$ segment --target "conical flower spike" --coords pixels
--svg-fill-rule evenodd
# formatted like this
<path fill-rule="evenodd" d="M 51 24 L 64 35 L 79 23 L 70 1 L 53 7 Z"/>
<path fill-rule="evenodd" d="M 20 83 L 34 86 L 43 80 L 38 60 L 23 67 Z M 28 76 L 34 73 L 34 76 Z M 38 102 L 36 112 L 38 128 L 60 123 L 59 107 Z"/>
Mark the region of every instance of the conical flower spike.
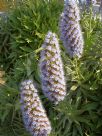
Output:
<path fill-rule="evenodd" d="M 44 109 L 38 96 L 37 91 L 34 86 L 33 82 L 31 80 L 27 80 L 21 83 L 21 94 L 20 92 L 21 100 L 21 109 L 24 122 L 26 129 L 30 132 L 32 136 L 48 136 L 48 135 L 51 131 L 51 126 Z"/>
<path fill-rule="evenodd" d="M 81 30 L 79 22 L 80 18 L 79 14 L 79 10 L 77 4 L 75 0 L 67 0 L 65 6 L 64 11 L 61 16 L 60 23 L 61 39 L 63 42 L 63 44 L 66 49 L 66 50 L 71 58 L 75 57 L 76 55 L 79 59 L 82 55 L 83 51 L 83 39 Z"/>
<path fill-rule="evenodd" d="M 64 98 L 66 94 L 66 88 L 64 76 L 63 66 L 60 54 L 60 50 L 57 36 L 55 36 L 57 35 L 51 32 L 48 32 L 48 34 L 46 36 L 44 44 L 42 46 L 43 49 L 41 53 L 40 67 L 41 73 L 42 85 L 42 89 L 45 95 L 48 99 L 56 104 L 60 101 L 62 101 Z"/>

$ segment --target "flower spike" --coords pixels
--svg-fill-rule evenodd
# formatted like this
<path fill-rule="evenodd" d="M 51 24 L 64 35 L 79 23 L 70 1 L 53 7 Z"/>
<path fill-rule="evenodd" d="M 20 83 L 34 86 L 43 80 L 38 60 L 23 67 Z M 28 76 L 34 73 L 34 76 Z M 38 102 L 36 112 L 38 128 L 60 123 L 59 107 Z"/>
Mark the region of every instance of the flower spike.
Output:
<path fill-rule="evenodd" d="M 41 53 L 40 68 L 41 72 L 42 88 L 43 91 L 46 97 L 51 101 L 52 101 L 56 104 L 60 101 L 62 101 L 66 95 L 66 88 L 64 76 L 63 66 L 60 54 L 60 50 L 59 46 L 58 39 L 55 33 L 49 32 L 48 33 L 45 38 L 44 44 L 42 46 L 43 49 Z"/>
<path fill-rule="evenodd" d="M 20 99 L 21 103 L 21 108 L 23 119 L 26 129 L 30 132 L 32 136 L 48 136 L 50 134 L 51 130 L 51 126 L 44 109 L 42 105 L 39 96 L 38 98 L 37 90 L 35 88 L 32 80 L 26 80 L 21 83 L 21 89 L 20 87 L 21 91 L 20 93 L 21 101 Z"/>
<path fill-rule="evenodd" d="M 72 58 L 76 56 L 79 58 L 82 56 L 83 51 L 83 47 L 84 41 L 83 43 L 83 38 L 79 22 L 80 20 L 79 10 L 77 4 L 75 0 L 67 0 L 65 4 L 64 11 L 61 15 L 60 24 L 61 39 L 63 42 L 63 44 L 67 51 L 70 57 Z"/>

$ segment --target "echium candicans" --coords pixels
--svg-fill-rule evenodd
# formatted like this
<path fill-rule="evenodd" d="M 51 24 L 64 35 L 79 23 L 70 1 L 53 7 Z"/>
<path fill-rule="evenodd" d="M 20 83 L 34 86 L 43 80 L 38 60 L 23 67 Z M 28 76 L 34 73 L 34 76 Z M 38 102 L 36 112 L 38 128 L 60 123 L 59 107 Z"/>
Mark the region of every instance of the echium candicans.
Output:
<path fill-rule="evenodd" d="M 51 126 L 46 114 L 46 113 L 41 103 L 41 101 L 37 93 L 38 93 L 37 90 L 36 90 L 32 80 L 26 80 L 22 82 L 20 88 L 21 92 L 20 90 L 20 95 L 21 107 L 22 115 L 25 127 L 26 127 L 27 131 L 29 131 L 30 132 L 32 136 L 48 136 L 50 134 L 51 130 Z"/>
<path fill-rule="evenodd" d="M 42 89 L 45 95 L 49 100 L 54 102 L 56 104 L 60 101 L 62 101 L 66 95 L 66 88 L 64 75 L 63 66 L 61 58 L 59 45 L 58 40 L 58 39 L 55 33 L 49 32 L 48 33 L 45 38 L 45 40 L 42 46 L 43 49 L 41 53 L 40 66 L 41 75 L 42 85 Z"/>
<path fill-rule="evenodd" d="M 83 43 L 84 45 L 82 33 L 80 26 L 80 22 L 79 22 L 80 20 L 79 9 L 75 0 L 66 0 L 66 1 L 63 13 L 61 14 L 60 23 L 61 41 L 62 39 L 63 43 L 63 44 L 66 49 L 66 50 L 71 58 L 72 58 L 76 56 L 79 58 L 82 56 L 83 50 Z"/>

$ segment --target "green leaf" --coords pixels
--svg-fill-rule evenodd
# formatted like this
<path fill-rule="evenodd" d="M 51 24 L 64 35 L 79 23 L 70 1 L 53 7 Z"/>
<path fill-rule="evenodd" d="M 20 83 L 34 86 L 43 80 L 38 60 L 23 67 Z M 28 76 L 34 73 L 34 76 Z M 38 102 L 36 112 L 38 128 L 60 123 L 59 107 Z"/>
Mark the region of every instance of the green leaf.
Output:
<path fill-rule="evenodd" d="M 97 108 L 99 104 L 95 102 L 91 102 L 93 103 L 88 103 L 84 105 L 82 105 L 82 110 L 87 111 L 93 110 Z"/>
<path fill-rule="evenodd" d="M 20 49 L 26 52 L 32 52 L 32 49 L 28 47 L 24 46 L 26 47 L 20 47 Z"/>

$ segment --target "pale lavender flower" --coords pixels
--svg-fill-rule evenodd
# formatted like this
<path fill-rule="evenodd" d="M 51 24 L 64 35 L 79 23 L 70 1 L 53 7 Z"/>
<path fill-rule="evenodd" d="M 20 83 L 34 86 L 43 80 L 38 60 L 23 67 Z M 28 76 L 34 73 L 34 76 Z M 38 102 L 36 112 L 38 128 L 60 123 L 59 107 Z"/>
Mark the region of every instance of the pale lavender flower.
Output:
<path fill-rule="evenodd" d="M 57 104 L 58 102 L 63 100 L 66 94 L 66 88 L 64 76 L 63 66 L 60 54 L 60 50 L 57 36 L 55 36 L 57 35 L 51 32 L 48 32 L 48 33 L 45 38 L 44 44 L 42 46 L 43 49 L 41 53 L 40 68 L 41 72 L 42 88 L 43 91 L 46 97 L 48 97 L 49 100 L 52 101 Z"/>
<path fill-rule="evenodd" d="M 61 14 L 60 23 L 61 41 L 62 39 L 63 43 L 63 44 L 69 54 L 71 58 L 77 56 L 79 59 L 82 55 L 83 51 L 83 39 L 81 30 L 79 22 L 80 20 L 79 10 L 77 4 L 75 0 L 69 1 L 71 0 L 67 0 L 65 5 L 63 13 Z"/>
<path fill-rule="evenodd" d="M 37 93 L 37 90 L 35 88 L 32 80 L 26 80 L 21 83 L 20 91 L 21 89 L 20 96 L 21 108 L 23 120 L 26 128 L 28 132 L 29 131 L 30 132 L 32 136 L 48 136 L 50 134 L 51 130 L 51 126 L 44 109 L 41 103 L 41 101 Z"/>

